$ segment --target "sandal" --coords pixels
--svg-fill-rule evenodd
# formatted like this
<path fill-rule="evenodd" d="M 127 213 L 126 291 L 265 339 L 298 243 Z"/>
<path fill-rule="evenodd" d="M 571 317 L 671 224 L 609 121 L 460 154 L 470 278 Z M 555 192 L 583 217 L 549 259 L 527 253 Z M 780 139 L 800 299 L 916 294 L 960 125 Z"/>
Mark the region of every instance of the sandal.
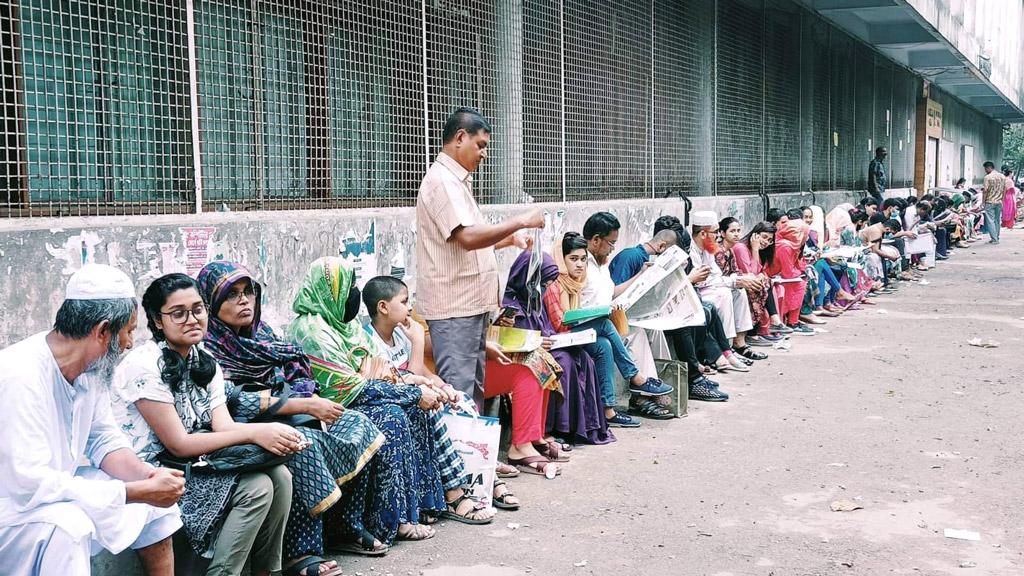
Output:
<path fill-rule="evenodd" d="M 733 348 L 734 352 L 747 359 L 752 360 L 763 360 L 769 357 L 765 354 L 754 350 L 749 346 L 747 346 L 740 348 Z"/>
<path fill-rule="evenodd" d="M 563 454 L 563 450 L 558 443 L 552 442 L 539 444 L 533 444 L 534 448 L 542 455 L 552 461 L 559 462 L 568 462 L 571 457 L 567 454 Z"/>
<path fill-rule="evenodd" d="M 396 536 L 396 540 L 401 541 L 421 541 L 431 539 L 436 535 L 436 531 L 432 527 L 421 524 L 405 524 L 400 525 Z M 402 527 L 412 526 L 403 534 Z"/>
<path fill-rule="evenodd" d="M 442 511 L 440 517 L 471 525 L 479 525 L 490 524 L 493 520 L 493 516 L 482 518 L 478 516 L 482 512 L 486 512 L 486 506 L 475 500 L 464 491 L 461 496 L 452 501 L 446 501 L 446 510 Z M 459 514 L 458 510 L 466 500 L 470 502 L 474 505 L 462 514 Z"/>
<path fill-rule="evenodd" d="M 505 463 L 498 461 L 496 468 L 496 474 L 498 478 L 514 478 L 519 476 L 520 474 L 519 470 L 512 466 Z"/>
<path fill-rule="evenodd" d="M 521 505 L 518 501 L 514 502 L 511 502 L 507 499 L 512 498 L 518 500 L 516 496 L 508 489 L 507 485 L 504 481 L 498 480 L 494 482 L 493 488 L 496 492 L 499 487 L 505 486 L 503 494 L 496 494 L 492 493 L 492 503 L 495 507 L 503 510 L 512 511 L 520 510 L 519 509 Z"/>
<path fill-rule="evenodd" d="M 437 523 L 438 518 L 435 514 L 426 512 L 420 512 L 419 524 L 431 526 Z"/>
<path fill-rule="evenodd" d="M 298 561 L 282 570 L 282 576 L 342 576 L 342 568 L 337 565 L 325 572 L 321 572 L 321 565 L 329 561 L 317 556 L 311 555 Z"/>
<path fill-rule="evenodd" d="M 553 464 L 551 461 L 543 456 L 538 455 L 536 456 L 530 456 L 519 459 L 515 459 L 509 458 L 509 463 L 515 466 L 521 471 L 527 474 L 533 475 L 546 476 L 547 466 Z M 561 474 L 561 470 L 556 468 L 556 476 Z"/>
<path fill-rule="evenodd" d="M 666 420 L 674 418 L 672 412 L 655 401 L 647 398 L 643 398 L 635 401 L 631 399 L 629 407 L 629 413 L 633 415 L 656 420 Z"/>
<path fill-rule="evenodd" d="M 390 547 L 382 543 L 378 547 L 375 544 L 376 539 L 373 534 L 364 529 L 359 537 L 358 542 L 347 542 L 331 546 L 330 551 L 374 557 L 378 557 L 386 555 Z"/>

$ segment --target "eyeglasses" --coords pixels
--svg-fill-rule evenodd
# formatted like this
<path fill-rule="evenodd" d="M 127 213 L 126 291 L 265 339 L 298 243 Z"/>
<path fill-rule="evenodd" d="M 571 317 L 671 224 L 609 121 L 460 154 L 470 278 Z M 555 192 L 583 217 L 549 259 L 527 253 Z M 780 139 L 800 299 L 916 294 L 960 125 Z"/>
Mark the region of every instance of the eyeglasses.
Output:
<path fill-rule="evenodd" d="M 255 292 L 254 288 L 250 285 L 243 289 L 239 290 L 233 290 L 228 293 L 225 299 L 236 302 L 236 303 L 241 301 L 243 296 L 250 299 L 255 296 Z"/>
<path fill-rule="evenodd" d="M 174 324 L 182 325 L 187 323 L 189 315 L 192 315 L 197 321 L 207 317 L 207 309 L 205 304 L 200 303 L 190 309 L 178 308 L 168 312 L 160 312 L 160 314 L 168 316 Z"/>
<path fill-rule="evenodd" d="M 616 241 L 610 241 L 606 238 L 605 237 L 601 237 L 601 241 L 602 240 L 606 243 L 612 248 L 614 249 L 616 245 Z"/>

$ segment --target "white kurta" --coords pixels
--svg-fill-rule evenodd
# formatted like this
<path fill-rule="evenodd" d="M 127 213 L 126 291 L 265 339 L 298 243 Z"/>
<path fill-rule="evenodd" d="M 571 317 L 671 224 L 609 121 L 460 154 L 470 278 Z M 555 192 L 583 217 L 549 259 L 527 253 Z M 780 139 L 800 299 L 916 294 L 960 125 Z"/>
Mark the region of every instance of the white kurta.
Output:
<path fill-rule="evenodd" d="M 722 319 L 723 328 L 727 338 L 734 338 L 738 333 L 749 331 L 754 327 L 748 298 L 745 289 L 736 288 L 736 275 L 725 275 L 717 263 L 713 255 L 692 245 L 690 255 L 695 267 L 707 265 L 711 271 L 707 279 L 697 287 L 702 299 L 715 307 Z"/>
<path fill-rule="evenodd" d="M 51 524 L 61 529 L 78 542 L 89 536 L 94 551 L 101 547 L 117 553 L 139 540 L 149 522 L 162 517 L 164 526 L 180 525 L 177 507 L 158 509 L 144 504 L 126 504 L 125 484 L 88 467 L 78 470 L 86 458 L 97 469 L 106 455 L 118 449 L 132 449 L 112 417 L 106 384 L 94 373 L 81 374 L 72 384 L 66 381 L 45 339 L 46 333 L 40 333 L 0 351 L 0 421 L 5 428 L 0 443 L 0 524 L 7 532 L 31 523 Z M 19 565 L 25 558 L 16 557 L 16 550 L 5 550 L 0 556 L 0 566 Z M 31 556 L 33 550 L 23 550 L 23 556 Z"/>

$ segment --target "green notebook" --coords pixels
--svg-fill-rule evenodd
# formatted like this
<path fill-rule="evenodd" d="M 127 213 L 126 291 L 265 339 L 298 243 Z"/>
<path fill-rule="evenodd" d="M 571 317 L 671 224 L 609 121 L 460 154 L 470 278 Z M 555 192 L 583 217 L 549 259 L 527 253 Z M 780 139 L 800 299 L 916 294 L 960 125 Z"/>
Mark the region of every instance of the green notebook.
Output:
<path fill-rule="evenodd" d="M 581 308 L 568 311 L 564 313 L 562 321 L 564 325 L 572 325 L 579 324 L 597 318 L 608 317 L 611 311 L 611 306 L 595 306 L 597 307 Z"/>

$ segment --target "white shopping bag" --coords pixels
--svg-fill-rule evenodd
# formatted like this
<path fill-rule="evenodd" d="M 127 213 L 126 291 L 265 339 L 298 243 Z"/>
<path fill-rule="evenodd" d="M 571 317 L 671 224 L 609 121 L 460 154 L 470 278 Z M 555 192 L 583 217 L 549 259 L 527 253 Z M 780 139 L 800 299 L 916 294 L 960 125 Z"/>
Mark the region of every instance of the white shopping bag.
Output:
<path fill-rule="evenodd" d="M 501 431 L 497 418 L 479 416 L 471 401 L 463 401 L 454 409 L 447 407 L 442 411 L 440 417 L 446 426 L 451 440 L 457 453 L 461 456 L 465 466 L 464 486 L 473 499 L 483 503 L 490 509 L 494 484 Z"/>

